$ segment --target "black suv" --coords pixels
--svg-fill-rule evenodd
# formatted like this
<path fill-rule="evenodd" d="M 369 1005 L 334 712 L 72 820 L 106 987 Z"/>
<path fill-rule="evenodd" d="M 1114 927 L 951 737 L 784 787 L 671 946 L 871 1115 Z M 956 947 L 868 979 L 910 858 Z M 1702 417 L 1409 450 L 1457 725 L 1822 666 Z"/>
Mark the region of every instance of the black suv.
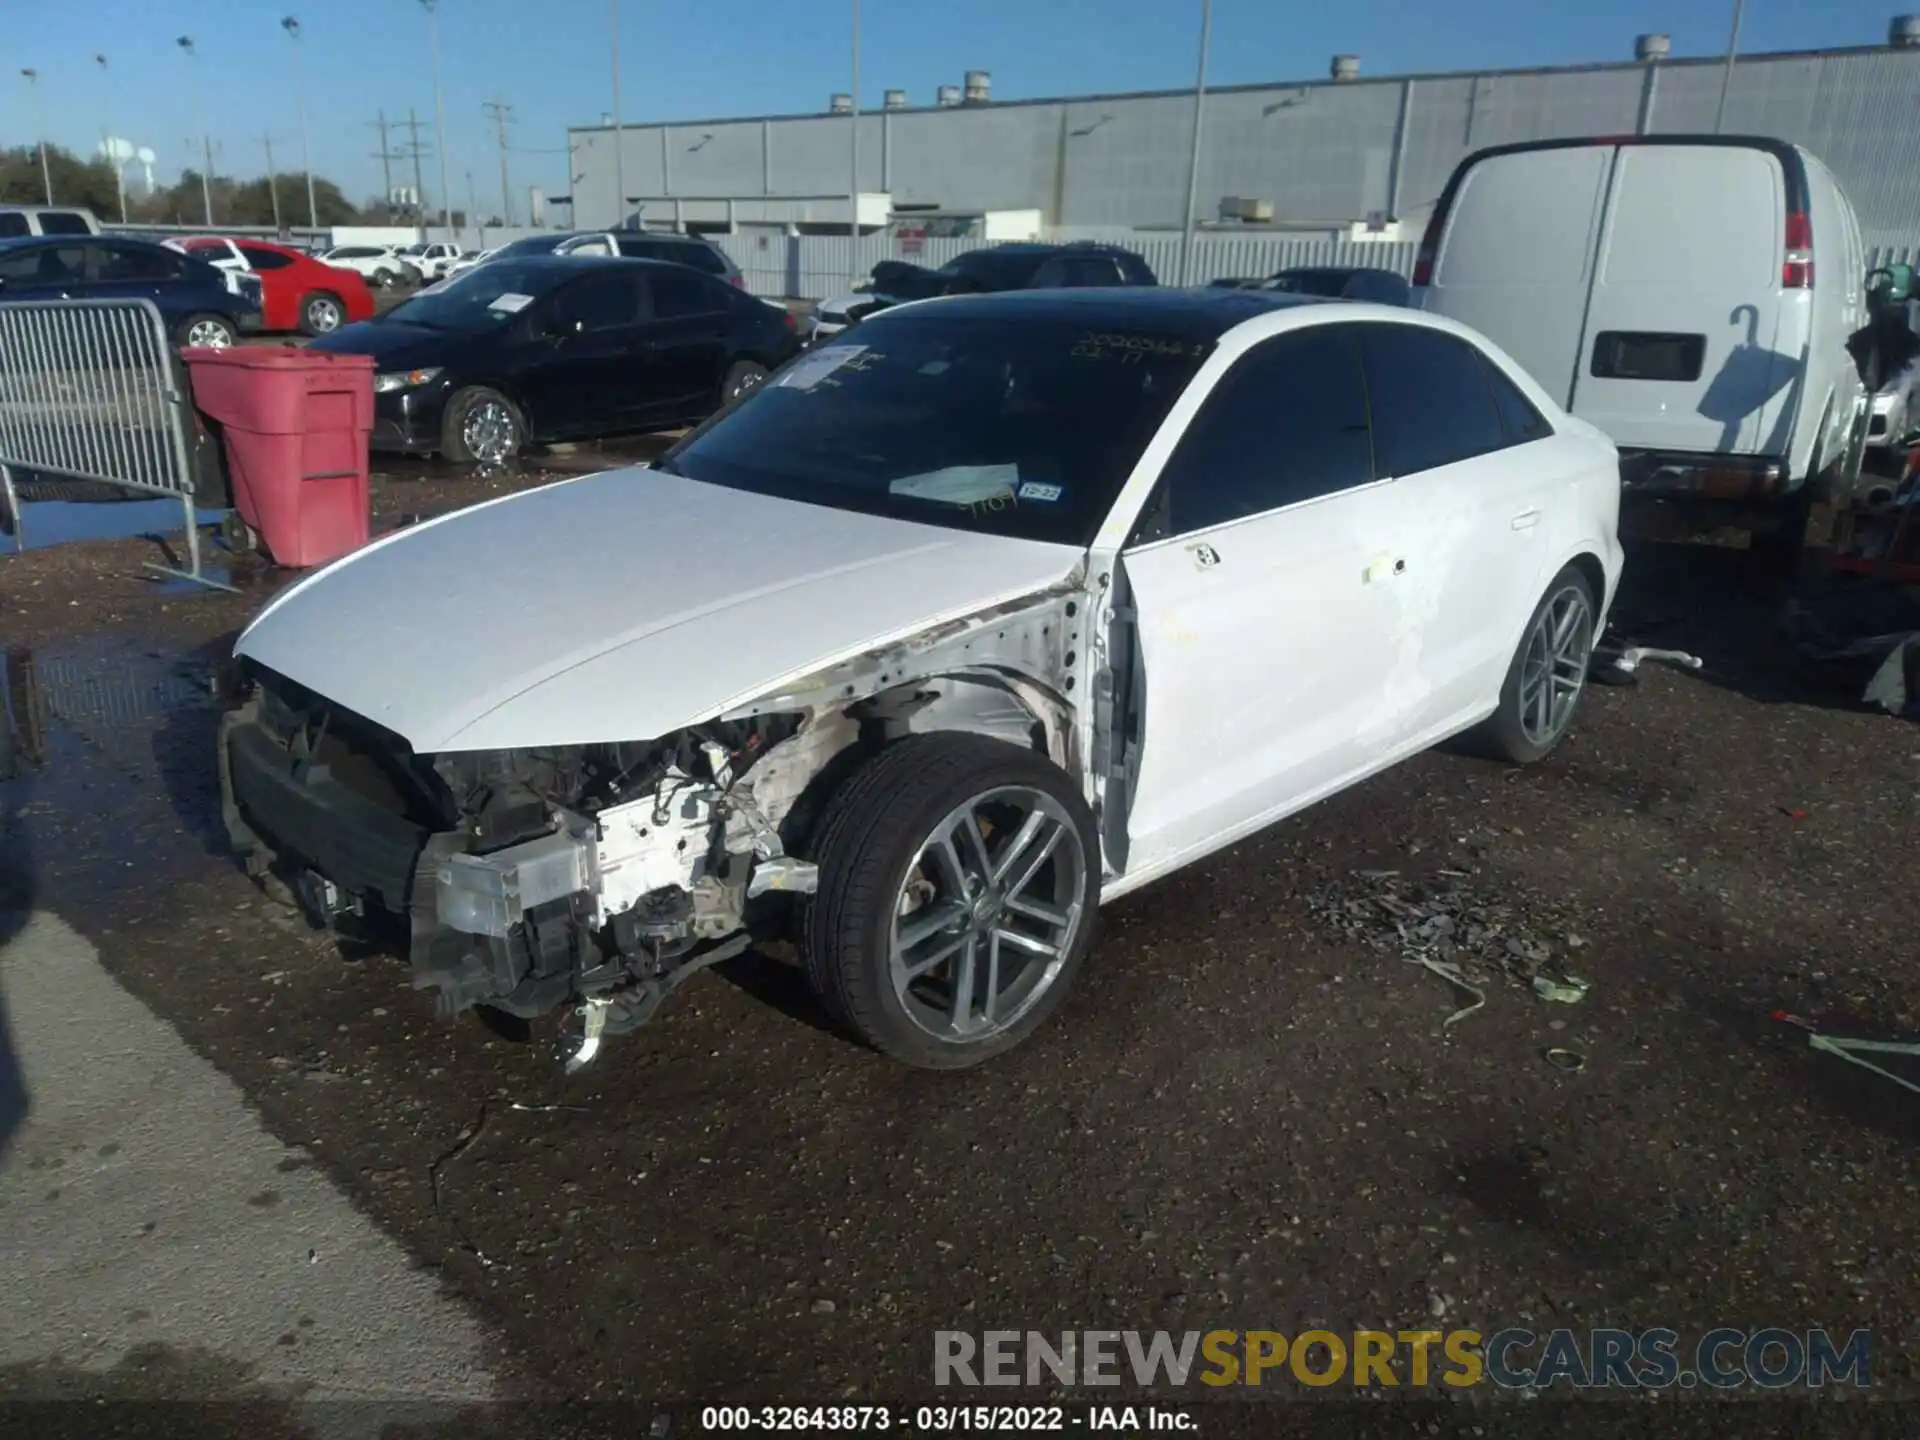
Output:
<path fill-rule="evenodd" d="M 1154 286 L 1159 283 L 1142 257 L 1123 247 L 1087 242 L 1057 244 L 1016 242 L 965 252 L 934 271 L 902 261 L 882 261 L 873 268 L 870 299 L 853 308 L 846 320 L 854 320 L 897 303 L 943 295 L 985 293 L 1023 289 Z"/>

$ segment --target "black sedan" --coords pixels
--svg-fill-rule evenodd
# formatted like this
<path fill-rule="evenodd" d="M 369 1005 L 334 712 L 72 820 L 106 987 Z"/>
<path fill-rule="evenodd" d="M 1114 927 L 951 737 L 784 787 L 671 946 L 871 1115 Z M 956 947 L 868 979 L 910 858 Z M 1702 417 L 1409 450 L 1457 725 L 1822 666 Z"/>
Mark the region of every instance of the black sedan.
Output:
<path fill-rule="evenodd" d="M 152 242 L 128 238 L 90 235 L 61 235 L 0 240 L 0 302 L 76 299 L 145 299 L 154 302 L 175 345 L 216 348 L 232 345 L 243 330 L 257 328 L 260 310 L 256 276 L 249 287 L 201 260 Z"/>
<path fill-rule="evenodd" d="M 372 355 L 376 360 L 374 449 L 492 463 L 510 458 L 528 444 L 629 434 L 693 424 L 759 383 L 800 349 L 791 314 L 686 267 L 651 261 L 609 258 L 501 256 L 415 297 L 373 320 L 344 327 L 314 342 L 314 349 Z"/>

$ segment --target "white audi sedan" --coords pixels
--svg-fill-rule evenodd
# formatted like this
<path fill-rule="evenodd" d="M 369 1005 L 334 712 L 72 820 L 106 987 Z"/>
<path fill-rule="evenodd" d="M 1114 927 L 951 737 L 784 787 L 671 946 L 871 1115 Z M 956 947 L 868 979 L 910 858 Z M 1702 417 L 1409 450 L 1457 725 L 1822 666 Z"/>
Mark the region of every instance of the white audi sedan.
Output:
<path fill-rule="evenodd" d="M 1011 1048 L 1044 1022 L 1090 955 L 1096 908 L 1460 732 L 1514 763 L 1540 759 L 1566 734 L 1620 569 L 1617 453 L 1601 432 L 1563 412 L 1501 352 L 1459 325 L 1414 311 L 1250 292 L 1140 289 L 1010 293 L 903 304 L 801 359 L 685 437 L 658 462 L 510 495 L 384 538 L 283 592 L 237 643 L 247 690 L 223 723 L 220 762 L 230 833 L 255 875 L 284 883 L 320 920 L 393 931 L 443 1012 L 571 1013 L 569 1065 L 648 1018 L 675 985 L 760 939 L 791 937 L 823 1005 L 854 1035 L 913 1066 L 967 1067 Z"/>

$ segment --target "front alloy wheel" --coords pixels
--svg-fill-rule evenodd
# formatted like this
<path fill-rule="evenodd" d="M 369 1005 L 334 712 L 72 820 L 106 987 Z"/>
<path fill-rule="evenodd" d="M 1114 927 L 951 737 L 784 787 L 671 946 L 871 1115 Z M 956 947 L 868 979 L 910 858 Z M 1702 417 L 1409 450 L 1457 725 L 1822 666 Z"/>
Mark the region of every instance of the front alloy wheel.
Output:
<path fill-rule="evenodd" d="M 906 1017 L 931 1037 L 968 1042 L 986 1039 L 1015 1025 L 1058 979 L 1085 919 L 1080 900 L 1087 860 L 1072 819 L 1054 798 L 1032 787 L 1010 785 L 969 798 L 935 823 L 897 895 L 888 964 L 892 990 Z"/>
<path fill-rule="evenodd" d="M 215 316 L 200 316 L 190 321 L 185 330 L 185 345 L 191 348 L 223 349 L 232 346 L 235 338 L 233 330 L 227 322 Z"/>
<path fill-rule="evenodd" d="M 1006 740 L 959 731 L 910 736 L 881 749 L 838 785 L 809 843 L 819 867 L 818 889 L 802 906 L 801 940 L 809 980 L 826 1009 L 857 1036 L 895 1058 L 922 1068 L 951 1069 L 976 1065 L 1015 1046 L 1060 1004 L 1089 946 L 1099 895 L 1099 847 L 1092 814 L 1075 783 L 1045 756 Z"/>
<path fill-rule="evenodd" d="M 484 399 L 468 409 L 462 419 L 461 437 L 468 452 L 482 464 L 500 464 L 511 458 L 518 450 L 518 428 L 516 419 L 504 401 L 496 399 Z"/>
<path fill-rule="evenodd" d="M 1569 565 L 1555 577 L 1528 622 L 1501 689 L 1497 709 L 1471 737 L 1479 748 L 1516 763 L 1529 763 L 1545 756 L 1565 737 L 1584 687 L 1595 637 L 1598 607 L 1591 584 L 1578 567 Z"/>

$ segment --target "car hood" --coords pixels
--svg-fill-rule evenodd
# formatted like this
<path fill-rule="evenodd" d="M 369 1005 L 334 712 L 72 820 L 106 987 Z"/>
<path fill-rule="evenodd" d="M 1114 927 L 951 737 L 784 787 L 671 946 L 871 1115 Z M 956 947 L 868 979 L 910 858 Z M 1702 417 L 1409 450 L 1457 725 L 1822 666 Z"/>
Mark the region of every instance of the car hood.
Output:
<path fill-rule="evenodd" d="M 1085 557 L 1078 547 L 965 532 L 755 495 L 642 468 L 572 480 L 492 501 L 386 537 L 294 585 L 269 605 L 241 635 L 236 652 L 397 733 L 422 753 L 648 740 L 702 721 L 855 654 L 1069 579 Z"/>
<path fill-rule="evenodd" d="M 410 368 L 417 362 L 434 359 L 443 354 L 448 333 L 386 319 L 376 319 L 349 324 L 311 341 L 308 348 L 319 351 L 370 355 L 379 369 Z"/>

